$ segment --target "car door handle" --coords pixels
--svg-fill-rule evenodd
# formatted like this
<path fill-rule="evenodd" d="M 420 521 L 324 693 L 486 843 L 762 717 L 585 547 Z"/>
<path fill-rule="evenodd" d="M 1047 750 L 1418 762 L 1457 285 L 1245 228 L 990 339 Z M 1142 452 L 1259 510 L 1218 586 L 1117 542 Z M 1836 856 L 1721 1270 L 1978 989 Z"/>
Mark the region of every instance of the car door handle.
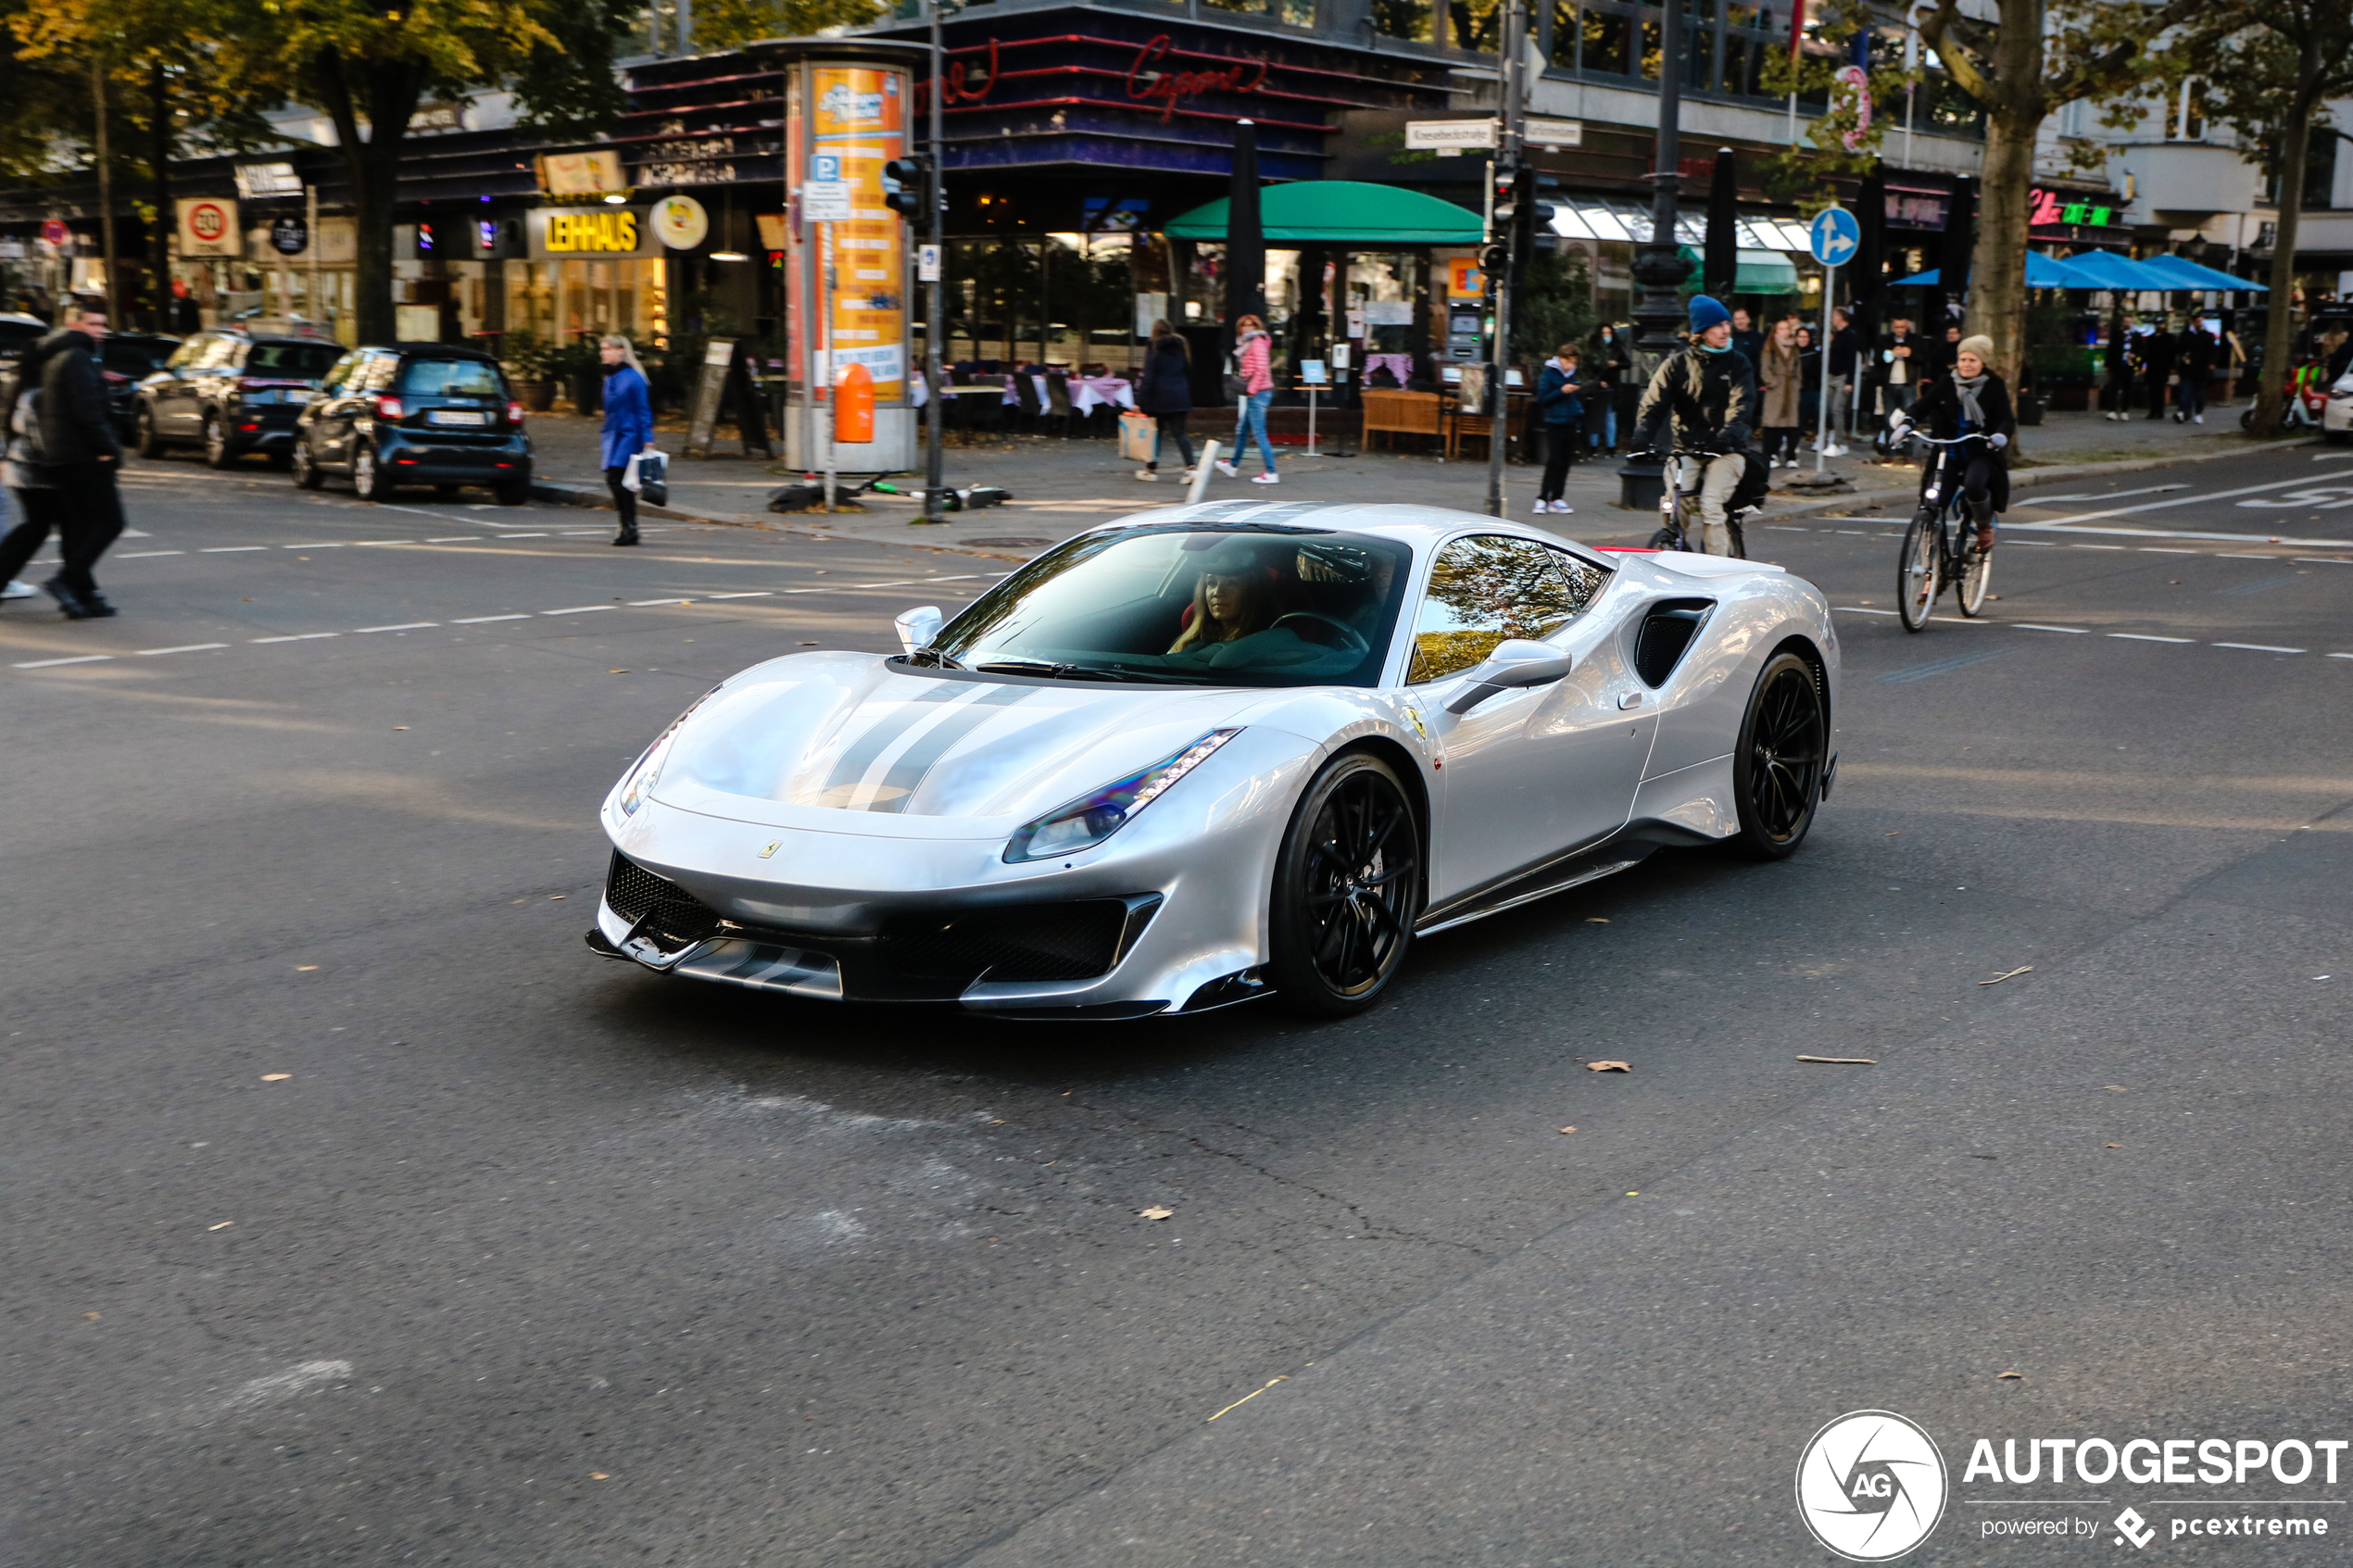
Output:
<path fill-rule="evenodd" d="M 1638 691 L 1620 693 L 1617 703 L 1619 710 L 1632 709 L 1641 706 L 1643 700 L 1643 695 Z"/>

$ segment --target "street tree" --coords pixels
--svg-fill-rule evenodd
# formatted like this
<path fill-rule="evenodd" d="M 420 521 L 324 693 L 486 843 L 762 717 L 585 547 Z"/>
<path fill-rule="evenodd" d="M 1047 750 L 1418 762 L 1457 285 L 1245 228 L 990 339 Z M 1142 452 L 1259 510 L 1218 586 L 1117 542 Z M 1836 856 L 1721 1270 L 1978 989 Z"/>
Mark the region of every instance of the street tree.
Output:
<path fill-rule="evenodd" d="M 692 8 L 692 36 L 688 46 L 697 51 L 731 49 L 760 39 L 812 36 L 832 29 L 860 26 L 876 19 L 883 9 L 878 0 L 697 0 Z"/>
<path fill-rule="evenodd" d="M 392 342 L 395 332 L 392 243 L 400 158 L 412 117 L 429 96 L 458 96 L 487 87 L 512 91 L 524 125 L 553 135 L 583 134 L 617 116 L 624 97 L 612 65 L 618 42 L 634 26 L 635 11 L 623 0 L 204 0 L 215 9 L 222 66 L 251 84 L 323 110 L 332 123 L 356 207 L 355 328 L 360 342 Z"/>
<path fill-rule="evenodd" d="M 1978 226 L 1969 282 L 1968 330 L 1987 335 L 1994 346 L 1994 369 L 2015 386 L 2025 358 L 2025 267 L 2037 136 L 2046 116 L 2079 99 L 2120 101 L 2125 122 L 2137 116 L 2131 94 L 2162 71 L 2151 46 L 2171 30 L 2192 19 L 2215 0 L 1994 0 L 1991 20 L 1963 12 L 1961 0 L 1938 0 L 1933 9 L 1921 12 L 1918 29 L 1954 83 L 1982 108 L 1986 120 Z"/>
<path fill-rule="evenodd" d="M 2353 94 L 2353 0 L 2208 0 L 2204 16 L 2170 44 L 2165 61 L 2178 77 L 2196 77 L 2207 119 L 2233 129 L 2243 145 L 2268 164 L 2278 183 L 2262 364 L 2253 423 L 2258 431 L 2276 431 L 2286 408 L 2284 383 L 2293 351 L 2295 257 L 2313 135 L 2334 133 L 2322 120 L 2323 104 Z"/>

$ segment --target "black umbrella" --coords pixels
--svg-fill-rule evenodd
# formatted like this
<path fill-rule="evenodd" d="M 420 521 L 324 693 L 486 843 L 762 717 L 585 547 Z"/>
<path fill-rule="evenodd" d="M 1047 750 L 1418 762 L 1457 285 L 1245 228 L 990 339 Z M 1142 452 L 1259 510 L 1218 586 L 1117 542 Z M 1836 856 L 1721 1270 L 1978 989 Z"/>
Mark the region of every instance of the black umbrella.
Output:
<path fill-rule="evenodd" d="M 1707 205 L 1703 276 L 1705 292 L 1729 305 L 1737 282 L 1737 179 L 1732 148 L 1719 148 L 1715 157 L 1712 182 Z"/>
<path fill-rule="evenodd" d="M 1245 314 L 1265 315 L 1265 246 L 1262 216 L 1254 123 L 1248 119 L 1237 122 L 1228 207 L 1226 259 L 1226 317 L 1231 343 L 1233 323 Z"/>

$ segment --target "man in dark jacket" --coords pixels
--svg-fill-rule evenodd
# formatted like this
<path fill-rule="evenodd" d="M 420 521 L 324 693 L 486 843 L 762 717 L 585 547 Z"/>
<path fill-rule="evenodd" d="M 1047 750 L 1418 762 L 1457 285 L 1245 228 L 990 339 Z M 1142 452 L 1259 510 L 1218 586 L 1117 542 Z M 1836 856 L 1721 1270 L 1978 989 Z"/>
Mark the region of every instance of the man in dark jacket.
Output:
<path fill-rule="evenodd" d="M 1697 490 L 1702 547 L 1707 554 L 1732 554 L 1727 505 L 1746 471 L 1745 452 L 1759 408 L 1755 368 L 1731 344 L 1731 321 L 1722 304 L 1702 294 L 1690 300 L 1688 310 L 1692 332 L 1687 345 L 1664 358 L 1645 389 L 1636 420 L 1635 449 L 1674 447 L 1713 456 L 1681 462 L 1683 491 Z"/>
<path fill-rule="evenodd" d="M 1733 309 L 1730 319 L 1730 346 L 1748 360 L 1752 367 L 1761 363 L 1765 336 L 1764 332 L 1755 326 L 1750 313 L 1744 309 Z"/>
<path fill-rule="evenodd" d="M 1910 405 L 1922 380 L 1928 345 L 1913 330 L 1909 317 L 1899 314 L 1892 318 L 1889 331 L 1878 338 L 1874 380 L 1881 395 L 1877 410 L 1881 415 Z"/>
<path fill-rule="evenodd" d="M 1163 320 L 1155 322 L 1136 390 L 1138 410 L 1155 419 L 1152 456 L 1136 476 L 1145 482 L 1156 482 L 1161 442 L 1173 437 L 1182 458 L 1186 476 L 1189 480 L 1196 458 L 1186 429 L 1191 409 L 1189 350 L 1186 339 Z"/>
<path fill-rule="evenodd" d="M 2204 330 L 2203 321 L 2194 319 L 2177 341 L 2179 377 L 2173 418 L 2176 422 L 2203 422 L 2207 388 L 2212 373 L 2218 345 L 2215 339 Z"/>
<path fill-rule="evenodd" d="M 1861 340 L 1845 307 L 1834 307 L 1831 312 L 1832 331 L 1828 347 L 1825 417 L 1819 444 L 1827 456 L 1840 456 L 1845 451 L 1841 439 L 1851 426 Z"/>
<path fill-rule="evenodd" d="M 61 570 L 43 585 L 70 619 L 104 618 L 116 612 L 95 585 L 91 568 L 125 528 L 117 483 L 117 472 L 122 455 L 96 357 L 108 327 L 105 305 L 99 302 L 70 312 L 68 325 L 44 338 L 37 412 L 43 469 L 52 486 L 62 559 Z"/>

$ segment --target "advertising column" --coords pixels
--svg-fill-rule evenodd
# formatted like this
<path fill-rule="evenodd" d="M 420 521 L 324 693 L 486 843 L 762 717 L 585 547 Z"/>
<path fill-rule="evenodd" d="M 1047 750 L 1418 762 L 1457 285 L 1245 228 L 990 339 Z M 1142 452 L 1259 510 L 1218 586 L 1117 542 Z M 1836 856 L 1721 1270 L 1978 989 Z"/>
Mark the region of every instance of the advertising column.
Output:
<path fill-rule="evenodd" d="M 906 271 L 908 238 L 903 219 L 885 205 L 884 165 L 909 153 L 912 73 L 902 66 L 830 58 L 813 50 L 788 71 L 787 167 L 794 245 L 788 265 L 793 406 L 786 433 L 788 464 L 812 471 L 829 469 L 850 474 L 904 470 L 915 463 L 917 420 L 911 395 Z M 872 387 L 872 440 L 856 441 L 851 427 L 836 430 L 836 395 L 853 366 Z"/>

